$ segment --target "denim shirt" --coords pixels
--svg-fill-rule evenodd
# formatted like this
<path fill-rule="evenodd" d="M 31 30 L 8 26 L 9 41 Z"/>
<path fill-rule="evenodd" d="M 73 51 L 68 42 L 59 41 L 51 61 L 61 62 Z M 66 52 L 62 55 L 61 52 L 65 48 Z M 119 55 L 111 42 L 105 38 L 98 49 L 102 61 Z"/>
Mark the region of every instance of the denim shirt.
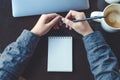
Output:
<path fill-rule="evenodd" d="M 3 52 L 0 57 L 0 80 L 18 80 L 18 78 L 23 72 L 26 66 L 30 60 L 33 54 L 33 52 L 35 49 L 39 40 L 39 37 L 35 35 L 29 31 L 28 30 L 24 30 L 21 35 L 20 35 L 16 41 L 7 46 Z"/>
<path fill-rule="evenodd" d="M 83 38 L 84 43 L 87 53 L 88 60 L 90 65 L 91 71 L 94 76 L 94 79 L 97 80 L 120 80 L 120 73 L 118 71 L 118 63 L 116 57 L 113 52 L 109 46 L 105 41 L 103 37 L 100 32 L 97 31 L 88 35 Z"/>
<path fill-rule="evenodd" d="M 18 80 L 18 78 L 23 72 L 26 66 L 30 60 L 36 47 L 39 40 L 39 37 L 35 35 L 29 31 L 28 30 L 24 30 L 21 35 L 20 35 L 16 41 L 7 46 L 0 57 L 0 80 Z M 110 48 L 104 40 L 100 32 L 95 32 L 83 37 L 83 39 L 87 53 L 88 58 L 91 70 L 92 74 L 93 73 L 95 80 L 120 80 L 120 76 L 118 72 L 117 61 L 117 60 L 114 54 Z"/>

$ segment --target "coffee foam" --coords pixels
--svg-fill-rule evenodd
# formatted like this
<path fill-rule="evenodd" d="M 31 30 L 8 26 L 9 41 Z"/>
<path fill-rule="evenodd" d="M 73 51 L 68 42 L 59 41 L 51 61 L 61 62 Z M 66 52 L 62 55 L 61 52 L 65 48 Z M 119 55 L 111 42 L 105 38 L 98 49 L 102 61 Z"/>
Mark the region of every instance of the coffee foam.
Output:
<path fill-rule="evenodd" d="M 106 12 L 105 16 L 106 16 L 105 20 L 108 25 L 114 28 L 120 28 L 120 10 L 119 10 L 115 8 L 111 8 Z"/>

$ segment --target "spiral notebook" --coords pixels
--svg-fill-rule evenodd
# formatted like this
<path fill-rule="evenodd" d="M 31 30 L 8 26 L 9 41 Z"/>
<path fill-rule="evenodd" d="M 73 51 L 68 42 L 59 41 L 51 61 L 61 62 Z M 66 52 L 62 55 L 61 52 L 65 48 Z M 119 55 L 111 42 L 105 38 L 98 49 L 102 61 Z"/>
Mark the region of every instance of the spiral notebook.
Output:
<path fill-rule="evenodd" d="M 48 37 L 48 56 L 47 71 L 50 72 L 72 72 L 72 37 L 60 37 L 50 36 L 52 37 Z"/>

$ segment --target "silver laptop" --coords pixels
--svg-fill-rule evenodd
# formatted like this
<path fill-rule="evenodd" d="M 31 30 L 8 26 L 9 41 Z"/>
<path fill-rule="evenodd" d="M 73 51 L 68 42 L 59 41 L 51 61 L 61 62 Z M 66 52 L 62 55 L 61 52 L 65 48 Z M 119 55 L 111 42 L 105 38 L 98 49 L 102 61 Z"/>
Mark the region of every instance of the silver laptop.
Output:
<path fill-rule="evenodd" d="M 37 15 L 49 13 L 64 12 L 71 10 L 81 10 L 88 9 L 89 7 L 89 0 L 12 0 L 12 13 L 14 17 L 19 17 L 28 16 Z"/>

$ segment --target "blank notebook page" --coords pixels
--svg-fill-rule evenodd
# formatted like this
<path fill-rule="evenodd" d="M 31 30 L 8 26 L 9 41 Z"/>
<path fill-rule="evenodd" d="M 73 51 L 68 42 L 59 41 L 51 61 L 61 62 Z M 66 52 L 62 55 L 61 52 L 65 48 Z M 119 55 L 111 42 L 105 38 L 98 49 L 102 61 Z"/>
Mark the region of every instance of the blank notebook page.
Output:
<path fill-rule="evenodd" d="M 47 71 L 50 72 L 72 72 L 72 37 L 48 37 L 48 58 Z"/>

